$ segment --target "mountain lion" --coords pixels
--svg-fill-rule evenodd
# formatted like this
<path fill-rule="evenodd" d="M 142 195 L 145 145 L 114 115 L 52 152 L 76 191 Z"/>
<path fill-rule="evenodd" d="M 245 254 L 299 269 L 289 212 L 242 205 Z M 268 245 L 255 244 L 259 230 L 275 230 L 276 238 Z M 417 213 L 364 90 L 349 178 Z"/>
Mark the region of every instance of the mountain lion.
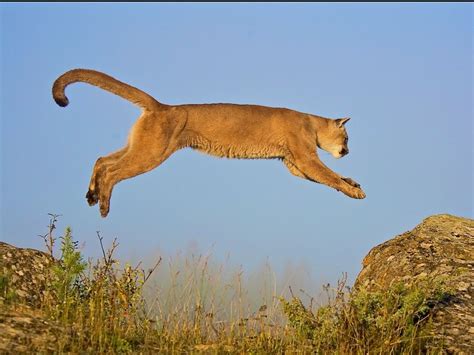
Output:
<path fill-rule="evenodd" d="M 59 106 L 66 107 L 69 101 L 64 92 L 67 85 L 77 82 L 83 82 L 100 87 L 136 104 L 144 110 L 130 131 L 127 146 L 107 156 L 99 158 L 95 164 L 86 198 L 91 206 L 99 202 L 101 217 L 106 217 L 109 211 L 113 186 L 121 181 L 149 171 L 158 166 L 177 150 L 188 147 L 219 157 L 255 159 L 280 159 L 293 175 L 315 182 L 327 185 L 353 198 L 360 199 L 365 198 L 365 194 L 358 183 L 349 178 L 342 177 L 323 164 L 317 156 L 316 146 L 339 158 L 349 153 L 347 132 L 344 126 L 350 118 L 329 119 L 284 108 L 277 108 L 254 105 L 224 104 L 225 103 L 172 105 L 162 104 L 146 93 L 98 71 L 83 69 L 74 69 L 63 74 L 54 83 L 52 90 L 54 99 Z"/>

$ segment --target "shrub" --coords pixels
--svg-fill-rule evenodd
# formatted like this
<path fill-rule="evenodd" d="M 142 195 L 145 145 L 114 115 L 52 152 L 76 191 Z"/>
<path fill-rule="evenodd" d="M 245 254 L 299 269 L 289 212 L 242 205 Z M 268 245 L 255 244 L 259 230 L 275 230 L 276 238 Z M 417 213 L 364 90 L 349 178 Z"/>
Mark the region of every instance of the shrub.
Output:
<path fill-rule="evenodd" d="M 449 299 L 454 294 L 446 284 L 445 279 L 438 277 L 421 281 L 408 285 L 397 283 L 383 291 L 369 291 L 363 288 L 345 294 L 342 290 L 345 282 L 339 284 L 334 298 L 329 297 L 330 301 L 328 305 L 320 307 L 314 312 L 306 308 L 300 299 L 294 297 L 290 302 L 282 298 L 283 311 L 288 318 L 289 324 L 296 330 L 297 334 L 311 341 L 312 345 L 317 352 L 363 353 L 414 353 L 422 351 L 434 340 L 430 332 L 430 326 L 429 322 L 433 307 L 438 303 Z"/>

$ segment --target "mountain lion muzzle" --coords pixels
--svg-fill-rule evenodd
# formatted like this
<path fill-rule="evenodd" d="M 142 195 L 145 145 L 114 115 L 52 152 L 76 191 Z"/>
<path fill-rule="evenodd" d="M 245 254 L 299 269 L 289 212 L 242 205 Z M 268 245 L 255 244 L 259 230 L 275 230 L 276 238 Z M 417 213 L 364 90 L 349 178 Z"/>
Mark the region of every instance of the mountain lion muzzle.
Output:
<path fill-rule="evenodd" d="M 98 71 L 83 69 L 74 69 L 63 74 L 55 81 L 52 89 L 54 99 L 59 106 L 67 106 L 69 102 L 64 92 L 67 85 L 77 82 L 85 82 L 111 92 L 141 107 L 143 111 L 131 130 L 125 147 L 107 156 L 99 158 L 95 164 L 86 198 L 91 206 L 99 202 L 101 217 L 106 217 L 110 208 L 110 199 L 114 185 L 121 181 L 147 172 L 157 167 L 177 150 L 188 147 L 219 157 L 250 159 L 280 159 L 293 175 L 329 186 L 353 198 L 362 199 L 366 197 L 359 184 L 332 171 L 318 159 L 316 147 L 327 151 L 336 158 L 340 158 L 348 153 L 348 137 L 345 127 L 350 118 L 330 119 L 283 108 L 277 108 L 254 105 L 222 104 L 202 104 L 166 105 L 159 102 L 144 92 Z"/>

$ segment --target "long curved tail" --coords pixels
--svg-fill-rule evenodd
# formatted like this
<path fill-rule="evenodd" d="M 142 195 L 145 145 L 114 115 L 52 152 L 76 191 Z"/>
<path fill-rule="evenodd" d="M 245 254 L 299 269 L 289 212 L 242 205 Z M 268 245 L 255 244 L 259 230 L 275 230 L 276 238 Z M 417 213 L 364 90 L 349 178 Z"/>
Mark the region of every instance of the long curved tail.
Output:
<path fill-rule="evenodd" d="M 84 82 L 96 86 L 113 93 L 139 106 L 144 109 L 149 110 L 156 108 L 162 104 L 146 93 L 132 86 L 117 80 L 110 76 L 98 71 L 86 69 L 73 69 L 58 77 L 54 83 L 52 89 L 53 97 L 55 101 L 59 106 L 64 107 L 68 105 L 69 101 L 65 94 L 65 88 L 70 84 L 77 82 Z"/>

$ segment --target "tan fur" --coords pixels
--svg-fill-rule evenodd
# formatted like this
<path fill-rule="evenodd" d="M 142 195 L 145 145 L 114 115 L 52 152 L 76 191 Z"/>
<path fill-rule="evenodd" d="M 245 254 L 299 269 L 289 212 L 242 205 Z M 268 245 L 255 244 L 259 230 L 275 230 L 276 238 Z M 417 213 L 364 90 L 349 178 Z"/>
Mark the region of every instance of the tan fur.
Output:
<path fill-rule="evenodd" d="M 276 108 L 254 105 L 220 104 L 194 104 L 173 106 L 162 104 L 149 95 L 138 89 L 97 71 L 82 69 L 76 69 L 67 72 L 58 78 L 53 85 L 53 97 L 60 106 L 65 106 L 69 103 L 64 91 L 66 86 L 75 82 L 84 82 L 100 87 L 124 98 L 140 106 L 144 110 L 131 130 L 127 145 L 119 151 L 98 159 L 94 167 L 87 196 L 90 206 L 100 202 L 100 212 L 103 217 L 108 216 L 111 194 L 114 185 L 121 181 L 149 171 L 158 166 L 177 150 L 188 147 L 219 157 L 255 159 L 259 158 L 270 159 L 276 158 L 281 159 L 293 175 L 327 185 L 353 198 L 360 199 L 364 198 L 365 194 L 357 183 L 351 179 L 342 177 L 323 164 L 318 157 L 316 147 L 327 151 L 337 158 L 348 154 L 347 135 L 344 125 L 349 119 L 330 119 L 283 108 Z"/>

